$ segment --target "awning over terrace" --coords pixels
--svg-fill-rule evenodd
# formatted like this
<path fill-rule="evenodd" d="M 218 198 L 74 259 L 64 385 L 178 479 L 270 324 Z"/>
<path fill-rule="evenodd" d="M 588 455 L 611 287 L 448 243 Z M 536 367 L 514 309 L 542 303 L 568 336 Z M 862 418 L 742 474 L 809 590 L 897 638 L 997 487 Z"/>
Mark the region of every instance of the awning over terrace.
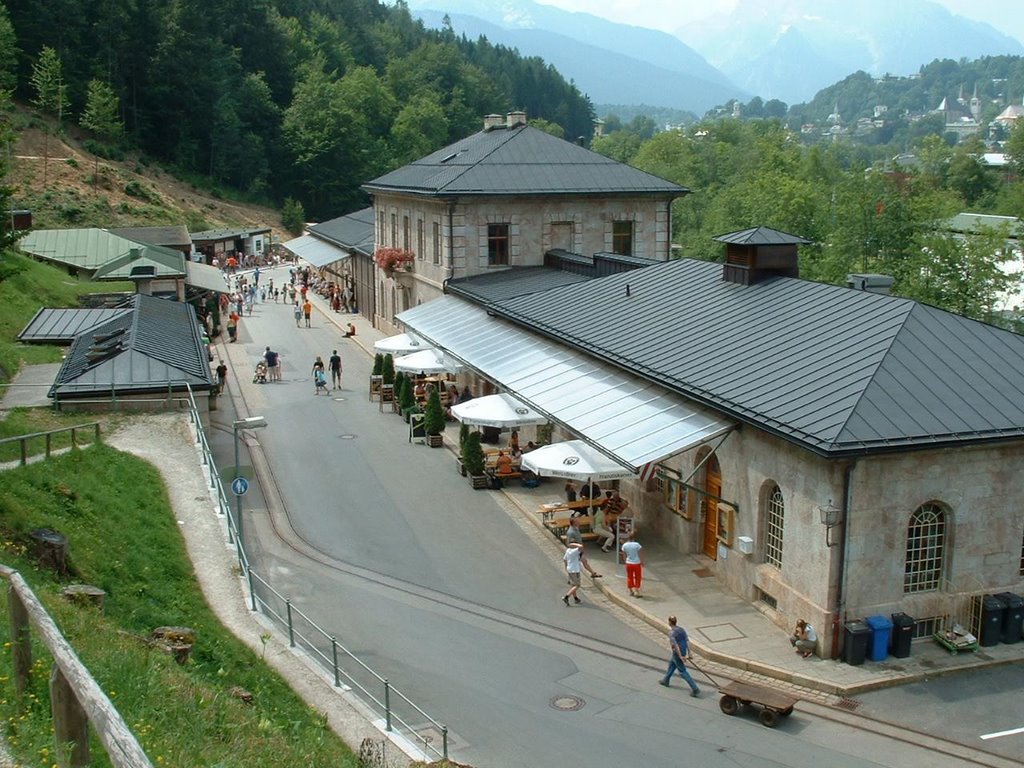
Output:
<path fill-rule="evenodd" d="M 500 318 L 489 316 L 484 309 L 449 295 L 402 312 L 397 318 L 417 335 L 439 347 L 526 403 L 576 434 L 602 452 L 636 471 L 645 465 L 693 447 L 733 429 L 734 423 L 668 390 L 614 366 L 597 361 L 585 353 L 547 339 Z"/>

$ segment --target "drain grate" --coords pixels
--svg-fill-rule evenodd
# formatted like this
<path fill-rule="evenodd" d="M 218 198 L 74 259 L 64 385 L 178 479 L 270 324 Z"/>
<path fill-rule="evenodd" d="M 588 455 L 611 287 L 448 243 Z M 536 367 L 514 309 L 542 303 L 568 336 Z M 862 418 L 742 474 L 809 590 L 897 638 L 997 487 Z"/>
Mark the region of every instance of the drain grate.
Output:
<path fill-rule="evenodd" d="M 859 701 L 845 697 L 841 697 L 835 706 L 838 708 L 850 711 L 856 711 L 862 703 Z"/>
<path fill-rule="evenodd" d="M 562 711 L 576 711 L 580 709 L 585 705 L 585 701 L 580 697 L 573 695 L 560 695 L 552 698 L 549 703 L 552 708 Z"/>
<path fill-rule="evenodd" d="M 349 440 L 357 438 L 355 434 L 346 433 L 344 434 L 339 435 L 339 439 L 345 440 Z"/>

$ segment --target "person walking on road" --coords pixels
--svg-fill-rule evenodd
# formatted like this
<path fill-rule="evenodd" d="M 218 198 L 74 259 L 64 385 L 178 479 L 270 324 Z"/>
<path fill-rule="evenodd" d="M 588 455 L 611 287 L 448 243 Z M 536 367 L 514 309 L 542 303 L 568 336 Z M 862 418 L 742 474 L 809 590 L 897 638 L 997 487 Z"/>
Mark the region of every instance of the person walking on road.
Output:
<path fill-rule="evenodd" d="M 582 602 L 577 593 L 579 589 L 580 585 L 582 565 L 582 556 L 583 548 L 582 544 L 574 543 L 569 543 L 563 557 L 566 572 L 568 577 L 569 589 L 562 599 L 563 603 L 568 607 L 570 598 L 577 604 Z"/>
<path fill-rule="evenodd" d="M 302 310 L 305 321 L 305 328 L 311 328 L 310 320 L 311 320 L 312 305 L 309 299 L 306 297 L 302 306 Z"/>
<path fill-rule="evenodd" d="M 263 357 L 266 363 L 268 371 L 268 379 L 271 381 L 275 381 L 279 380 L 279 354 L 267 346 Z"/>
<path fill-rule="evenodd" d="M 602 578 L 602 574 L 596 572 L 589 563 L 584 551 L 582 533 L 579 528 L 579 524 L 577 518 L 570 518 L 567 530 L 565 536 L 566 540 L 566 544 L 578 544 L 581 548 L 580 560 L 584 569 L 590 574 L 591 578 Z"/>
<path fill-rule="evenodd" d="M 332 376 L 331 386 L 332 390 L 336 388 L 340 390 L 341 388 L 342 366 L 342 360 L 336 348 L 329 359 L 329 365 Z"/>
<path fill-rule="evenodd" d="M 218 389 L 220 394 L 224 394 L 226 391 L 226 387 L 227 367 L 223 360 L 219 360 L 219 365 L 215 368 L 218 384 Z"/>
<path fill-rule="evenodd" d="M 621 545 L 620 549 L 625 557 L 625 567 L 627 582 L 627 587 L 631 596 L 640 597 L 640 590 L 642 579 L 643 562 L 641 553 L 642 547 L 639 543 L 635 541 L 634 534 L 630 533 L 627 538 L 626 542 Z"/>
<path fill-rule="evenodd" d="M 677 626 L 677 617 L 671 614 L 668 618 L 670 644 L 672 653 L 665 676 L 659 681 L 662 686 L 669 687 L 672 674 L 676 671 L 686 681 L 691 690 L 691 696 L 699 698 L 700 690 L 687 670 L 685 661 L 690 658 L 688 646 L 688 637 L 684 628 Z"/>
<path fill-rule="evenodd" d="M 301 306 L 299 304 L 297 300 L 294 304 L 294 318 L 296 323 L 296 327 L 300 327 L 301 320 L 303 315 Z"/>

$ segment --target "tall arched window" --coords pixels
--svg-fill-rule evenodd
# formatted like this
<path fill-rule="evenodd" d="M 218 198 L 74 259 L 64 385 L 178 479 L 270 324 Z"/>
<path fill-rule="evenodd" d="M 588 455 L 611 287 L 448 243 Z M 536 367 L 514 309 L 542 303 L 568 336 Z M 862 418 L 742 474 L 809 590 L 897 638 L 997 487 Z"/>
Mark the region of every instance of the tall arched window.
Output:
<path fill-rule="evenodd" d="M 784 501 L 782 493 L 777 485 L 772 485 L 768 490 L 765 506 L 764 545 L 764 561 L 781 569 L 782 563 L 784 527 Z"/>
<path fill-rule="evenodd" d="M 946 544 L 946 511 L 939 505 L 932 501 L 921 506 L 911 515 L 907 533 L 904 584 L 904 593 L 915 593 L 939 589 L 944 569 L 944 563 Z"/>

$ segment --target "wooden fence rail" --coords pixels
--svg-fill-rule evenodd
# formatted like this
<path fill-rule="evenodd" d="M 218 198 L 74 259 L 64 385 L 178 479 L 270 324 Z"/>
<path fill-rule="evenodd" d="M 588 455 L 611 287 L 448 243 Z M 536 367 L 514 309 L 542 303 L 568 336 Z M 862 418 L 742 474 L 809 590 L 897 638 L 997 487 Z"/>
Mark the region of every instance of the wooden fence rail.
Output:
<path fill-rule="evenodd" d="M 20 465 L 25 466 L 28 460 L 28 441 L 39 438 L 45 438 L 45 457 L 50 458 L 52 450 L 52 436 L 58 434 L 71 431 L 71 448 L 78 448 L 78 431 L 83 430 L 92 430 L 94 434 L 94 441 L 98 443 L 101 439 L 100 428 L 100 421 L 60 428 L 43 432 L 33 433 L 8 438 L 0 439 L 0 446 L 10 443 L 20 443 Z"/>
<path fill-rule="evenodd" d="M 30 630 L 34 627 L 54 660 L 49 681 L 58 765 L 62 768 L 81 768 L 90 764 L 88 728 L 92 725 L 105 749 L 114 768 L 152 768 L 152 764 L 127 726 L 102 689 L 82 663 L 27 583 L 17 571 L 0 564 L 0 576 L 9 582 L 8 597 L 15 690 L 20 700 L 28 685 L 32 664 Z"/>

